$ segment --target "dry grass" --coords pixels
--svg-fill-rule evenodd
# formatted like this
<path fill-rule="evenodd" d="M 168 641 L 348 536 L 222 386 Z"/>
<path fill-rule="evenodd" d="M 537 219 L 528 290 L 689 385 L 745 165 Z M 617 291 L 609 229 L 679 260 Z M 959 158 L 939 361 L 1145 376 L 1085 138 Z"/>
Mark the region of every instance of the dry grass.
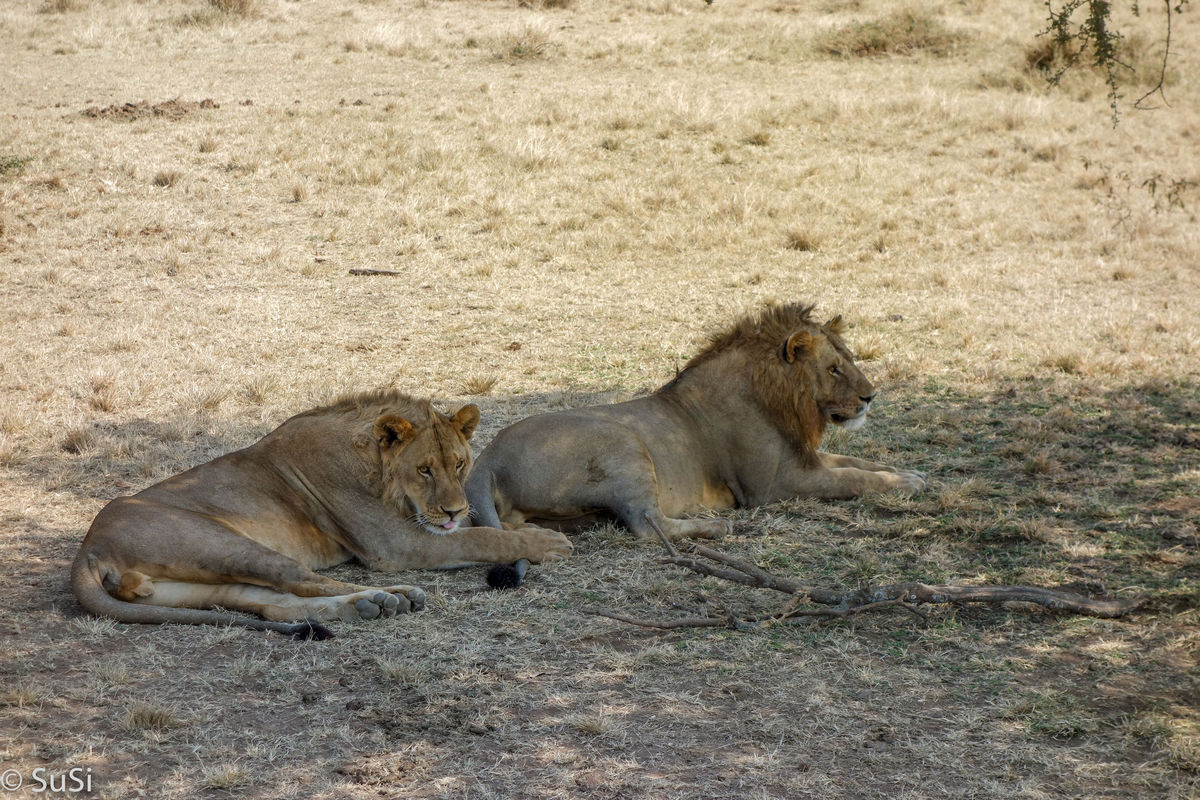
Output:
<path fill-rule="evenodd" d="M 471 396 L 485 395 L 490 394 L 498 382 L 498 378 L 493 375 L 487 375 L 485 376 L 478 375 L 474 376 L 470 376 L 463 381 L 462 386 L 462 390 L 463 394 Z"/>
<path fill-rule="evenodd" d="M 802 252 L 810 252 L 819 250 L 823 237 L 821 233 L 813 230 L 797 228 L 790 228 L 784 232 L 785 245 L 790 249 Z"/>
<path fill-rule="evenodd" d="M 815 39 L 816 48 L 821 52 L 843 57 L 865 57 L 889 54 L 909 54 L 922 51 L 944 56 L 966 38 L 960 33 L 949 30 L 941 20 L 927 12 L 906 9 L 876 20 L 848 23 L 818 35 Z"/>
<path fill-rule="evenodd" d="M 497 53 L 498 57 L 520 60 L 541 58 L 547 56 L 555 45 L 550 33 L 548 25 L 542 20 L 526 20 L 503 34 L 499 41 L 500 49 Z"/>
<path fill-rule="evenodd" d="M 31 157 L 24 157 L 12 154 L 0 155 L 0 176 L 11 175 L 15 175 L 21 173 L 32 159 Z"/>
<path fill-rule="evenodd" d="M 8 770 L 92 765 L 103 797 L 841 797 L 1194 797 L 1200 760 L 1197 625 L 1200 501 L 1200 253 L 1194 188 L 1172 209 L 1142 188 L 1154 175 L 1197 181 L 1200 110 L 1197 52 L 1180 49 L 1167 108 L 1110 127 L 1102 82 L 1084 71 L 1050 94 L 1028 56 L 1044 8 L 1015 0 L 948 4 L 905 19 L 897 4 L 869 2 L 534 2 L 264 2 L 220 9 L 203 0 L 32 3 L 0 10 L 0 47 L 14 80 L 0 88 L 0 586 L 0 759 Z M 932 482 L 920 497 L 789 503 L 736 513 L 728 550 L 824 586 L 867 581 L 1026 582 L 1153 598 L 1146 614 L 1121 622 L 1064 618 L 1020 608 L 938 609 L 924 628 L 913 617 L 884 615 L 831 626 L 651 633 L 578 613 L 594 605 L 649 616 L 698 615 L 720 603 L 763 611 L 777 601 L 655 565 L 657 550 L 605 525 L 577 535 L 571 561 L 534 568 L 518 592 L 484 592 L 482 570 L 380 576 L 353 564 L 334 571 L 346 581 L 422 584 L 431 594 L 426 613 L 337 629 L 337 641 L 303 644 L 240 630 L 132 627 L 83 616 L 70 594 L 66 571 L 90 522 L 104 503 L 251 442 L 292 414 L 345 390 L 386 385 L 483 408 L 476 448 L 526 414 L 623 399 L 662 385 L 715 327 L 768 299 L 812 301 L 851 324 L 847 340 L 880 392 L 864 431 L 829 433 L 828 449 L 928 471 Z M 836 33 L 839 52 L 907 53 L 906 57 L 829 58 L 819 50 Z M 1177 17 L 1179 42 L 1198 41 L 1197 14 Z M 130 118 L 81 115 L 81 111 L 139 103 Z M 401 276 L 351 277 L 351 266 L 397 271 Z"/>
<path fill-rule="evenodd" d="M 182 173 L 178 170 L 160 170 L 154 175 L 152 182 L 155 186 L 167 188 L 175 186 L 183 178 Z"/>
<path fill-rule="evenodd" d="M 259 4 L 258 0 L 207 0 L 209 5 L 222 13 L 245 17 L 251 16 L 257 11 Z"/>
<path fill-rule="evenodd" d="M 121 727 L 128 732 L 150 731 L 162 731 L 180 725 L 180 721 L 173 711 L 163 706 L 148 702 L 136 702 L 127 711 L 121 722 Z"/>

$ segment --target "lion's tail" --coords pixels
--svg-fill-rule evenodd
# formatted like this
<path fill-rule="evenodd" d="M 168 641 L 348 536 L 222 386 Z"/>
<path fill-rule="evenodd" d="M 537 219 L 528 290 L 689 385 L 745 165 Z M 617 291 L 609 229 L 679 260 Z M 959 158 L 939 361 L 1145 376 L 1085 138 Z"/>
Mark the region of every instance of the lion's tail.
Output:
<path fill-rule="evenodd" d="M 120 600 L 109 595 L 102 585 L 99 572 L 85 547 L 81 549 L 73 564 L 71 578 L 72 588 L 81 605 L 90 613 L 124 623 L 148 624 L 233 625 L 261 631 L 273 631 L 301 639 L 325 640 L 335 635 L 325 626 L 309 620 L 293 624 L 256 619 L 227 613 L 133 603 Z"/>

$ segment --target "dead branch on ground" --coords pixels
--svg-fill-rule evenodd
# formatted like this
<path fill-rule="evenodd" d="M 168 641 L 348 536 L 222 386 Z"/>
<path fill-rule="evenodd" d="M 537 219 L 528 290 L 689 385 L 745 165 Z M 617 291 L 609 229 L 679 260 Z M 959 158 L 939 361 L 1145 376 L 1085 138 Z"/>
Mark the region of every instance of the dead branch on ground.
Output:
<path fill-rule="evenodd" d="M 927 621 L 928 615 L 917 605 L 1017 602 L 1036 604 L 1051 610 L 1107 619 L 1122 617 L 1143 605 L 1148 598 L 1141 596 L 1124 600 L 1095 600 L 1064 591 L 1022 585 L 949 586 L 910 582 L 851 590 L 825 589 L 804 586 L 797 580 L 773 575 L 755 564 L 697 543 L 682 545 L 683 556 L 662 536 L 668 555 L 656 559 L 659 563 L 676 565 L 696 573 L 751 587 L 773 590 L 790 595 L 787 604 L 777 613 L 740 620 L 732 610 L 722 604 L 722 614 L 665 621 L 640 619 L 602 610 L 584 612 L 644 627 L 666 629 L 711 627 L 743 628 L 762 628 L 778 624 L 794 624 L 805 619 L 840 619 L 866 612 L 896 607 Z M 802 607 L 804 603 L 826 608 Z"/>
<path fill-rule="evenodd" d="M 401 276 L 406 273 L 400 271 L 366 268 L 353 268 L 348 270 L 348 274 L 358 276 Z"/>

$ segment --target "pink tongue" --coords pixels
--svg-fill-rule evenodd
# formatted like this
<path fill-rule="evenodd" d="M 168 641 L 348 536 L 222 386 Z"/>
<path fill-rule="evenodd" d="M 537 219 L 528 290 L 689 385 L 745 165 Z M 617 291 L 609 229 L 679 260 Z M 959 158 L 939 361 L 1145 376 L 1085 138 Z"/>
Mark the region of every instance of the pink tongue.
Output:
<path fill-rule="evenodd" d="M 440 526 L 447 530 L 450 530 L 456 527 L 457 523 L 454 520 L 450 520 L 444 523 Z"/>

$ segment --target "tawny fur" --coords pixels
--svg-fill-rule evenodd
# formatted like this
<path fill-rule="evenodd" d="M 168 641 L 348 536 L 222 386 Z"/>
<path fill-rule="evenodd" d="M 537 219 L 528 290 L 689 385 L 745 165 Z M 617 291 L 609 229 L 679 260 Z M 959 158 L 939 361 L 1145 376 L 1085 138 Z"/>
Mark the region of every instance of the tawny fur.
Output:
<path fill-rule="evenodd" d="M 817 462 L 816 453 L 828 421 L 820 414 L 812 393 L 815 387 L 795 380 L 784 359 L 773 357 L 780 354 L 782 344 L 794 333 L 802 329 L 818 332 L 821 326 L 810 318 L 815 306 L 796 304 L 769 304 L 758 313 L 739 318 L 730 328 L 711 336 L 702 350 L 687 363 L 676 379 L 658 390 L 660 394 L 671 391 L 682 381 L 693 378 L 701 365 L 725 353 L 735 353 L 734 367 L 742 372 L 753 392 L 755 399 L 766 414 L 772 418 L 779 430 L 795 444 L 804 460 L 815 466 Z M 844 349 L 839 337 L 845 327 L 838 316 L 827 330 L 837 338 L 837 345 Z"/>
<path fill-rule="evenodd" d="M 482 454 L 466 486 L 477 524 L 517 524 L 529 520 L 569 529 L 606 517 L 615 517 L 640 536 L 718 536 L 730 528 L 726 520 L 684 518 L 736 506 L 751 507 L 791 497 L 843 498 L 891 490 L 914 492 L 924 488 L 924 475 L 818 451 L 822 435 L 830 422 L 852 428 L 860 426 L 876 390 L 857 367 L 841 336 L 845 328 L 839 316 L 822 325 L 812 320 L 812 305 L 769 305 L 713 337 L 673 380 L 651 395 L 617 405 L 592 407 L 530 417 L 500 432 Z"/>
<path fill-rule="evenodd" d="M 425 593 L 413 586 L 361 586 L 339 582 L 312 571 L 355 558 L 380 572 L 562 558 L 572 549 L 562 534 L 531 527 L 513 531 L 468 526 L 468 509 L 462 483 L 472 465 L 468 441 L 478 422 L 479 410 L 471 404 L 446 417 L 428 401 L 388 389 L 340 398 L 332 404 L 296 415 L 258 442 L 107 505 L 95 519 L 75 561 L 71 577 L 75 593 L 86 610 L 124 622 L 148 623 L 227 624 L 294 632 L 278 622 L 297 619 L 340 620 L 372 619 L 422 607 Z M 265 616 L 267 622 L 210 610 L 214 606 Z"/>

